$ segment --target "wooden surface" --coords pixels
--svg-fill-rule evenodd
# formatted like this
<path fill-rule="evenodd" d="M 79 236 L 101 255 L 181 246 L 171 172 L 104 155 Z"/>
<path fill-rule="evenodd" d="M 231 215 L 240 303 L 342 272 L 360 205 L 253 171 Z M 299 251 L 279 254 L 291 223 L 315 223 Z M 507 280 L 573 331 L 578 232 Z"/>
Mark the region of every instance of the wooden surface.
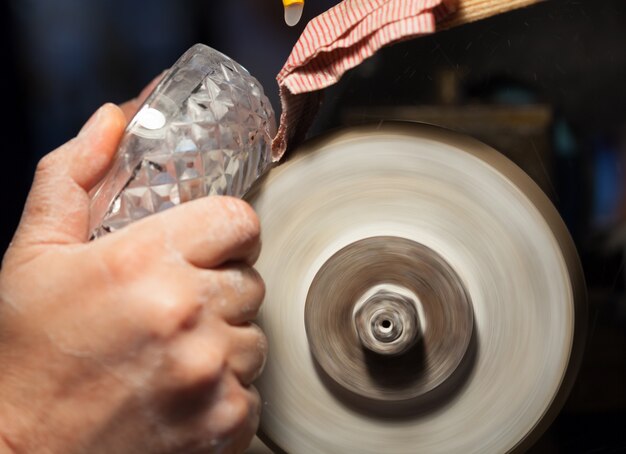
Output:
<path fill-rule="evenodd" d="M 457 4 L 457 11 L 438 25 L 438 29 L 446 29 L 483 19 L 502 13 L 537 3 L 543 0 L 459 0 Z"/>

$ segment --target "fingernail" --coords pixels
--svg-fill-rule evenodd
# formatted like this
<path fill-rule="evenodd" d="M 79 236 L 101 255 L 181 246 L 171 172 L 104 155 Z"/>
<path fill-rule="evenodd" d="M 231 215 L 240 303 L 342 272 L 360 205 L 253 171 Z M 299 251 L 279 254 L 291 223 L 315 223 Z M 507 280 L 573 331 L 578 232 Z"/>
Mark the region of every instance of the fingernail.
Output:
<path fill-rule="evenodd" d="M 90 134 L 89 133 L 91 129 L 98 124 L 99 118 L 104 106 L 101 106 L 89 119 L 81 129 L 79 132 L 78 137 L 79 137 Z"/>

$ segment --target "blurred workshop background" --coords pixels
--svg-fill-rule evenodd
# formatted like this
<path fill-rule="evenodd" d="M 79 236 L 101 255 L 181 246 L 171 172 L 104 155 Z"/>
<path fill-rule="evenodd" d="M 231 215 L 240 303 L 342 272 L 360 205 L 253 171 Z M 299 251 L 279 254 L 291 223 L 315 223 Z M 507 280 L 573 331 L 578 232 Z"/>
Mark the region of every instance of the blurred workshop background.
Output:
<path fill-rule="evenodd" d="M 626 452 L 626 215 L 624 162 L 626 154 L 626 0 L 553 0 L 518 11 L 387 48 L 348 74 L 326 93 L 325 103 L 311 133 L 315 134 L 337 126 L 389 118 L 423 121 L 465 132 L 499 149 L 530 174 L 556 204 L 574 237 L 585 268 L 590 304 L 589 336 L 584 361 L 574 390 L 560 415 L 532 452 L 580 452 L 599 453 Z M 38 158 L 71 138 L 99 104 L 128 100 L 195 42 L 203 42 L 229 55 L 250 70 L 262 83 L 278 113 L 280 108 L 274 79 L 307 21 L 337 2 L 326 0 L 308 0 L 302 22 L 292 29 L 283 24 L 281 0 L 240 0 L 236 2 L 197 0 L 10 0 L 0 3 L 0 54 L 3 97 L 0 248 L 4 252 L 18 221 Z"/>

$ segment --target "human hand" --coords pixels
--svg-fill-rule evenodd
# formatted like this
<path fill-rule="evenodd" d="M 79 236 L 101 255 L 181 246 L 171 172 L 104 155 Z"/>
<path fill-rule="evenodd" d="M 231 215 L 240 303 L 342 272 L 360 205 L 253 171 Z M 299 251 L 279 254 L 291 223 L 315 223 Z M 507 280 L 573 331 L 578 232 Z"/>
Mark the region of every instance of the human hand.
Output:
<path fill-rule="evenodd" d="M 266 339 L 256 326 L 248 322 L 256 316 L 265 291 L 261 279 L 251 266 L 259 253 L 259 222 L 251 207 L 241 200 L 225 197 L 210 197 L 193 201 L 140 221 L 120 231 L 88 243 L 89 191 L 107 170 L 127 120 L 119 107 L 106 104 L 94 115 L 77 137 L 40 160 L 18 231 L 5 256 L 0 274 L 0 453 L 4 442 L 9 453 L 105 453 L 238 452 L 246 448 L 257 427 L 261 400 L 251 384 L 261 371 L 266 355 Z"/>

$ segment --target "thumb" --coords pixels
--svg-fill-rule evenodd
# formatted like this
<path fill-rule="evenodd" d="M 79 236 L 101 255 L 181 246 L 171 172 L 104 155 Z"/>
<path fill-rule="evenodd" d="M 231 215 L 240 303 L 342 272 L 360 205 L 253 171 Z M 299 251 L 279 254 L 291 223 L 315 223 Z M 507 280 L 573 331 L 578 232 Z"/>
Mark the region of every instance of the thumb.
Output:
<path fill-rule="evenodd" d="M 126 121 L 123 112 L 114 104 L 105 104 L 93 115 L 81 130 L 78 136 L 42 158 L 37 167 L 34 179 L 13 244 L 21 245 L 63 244 L 85 242 L 88 238 L 90 197 L 88 191 L 103 177 L 111 162 L 123 133 Z"/>

